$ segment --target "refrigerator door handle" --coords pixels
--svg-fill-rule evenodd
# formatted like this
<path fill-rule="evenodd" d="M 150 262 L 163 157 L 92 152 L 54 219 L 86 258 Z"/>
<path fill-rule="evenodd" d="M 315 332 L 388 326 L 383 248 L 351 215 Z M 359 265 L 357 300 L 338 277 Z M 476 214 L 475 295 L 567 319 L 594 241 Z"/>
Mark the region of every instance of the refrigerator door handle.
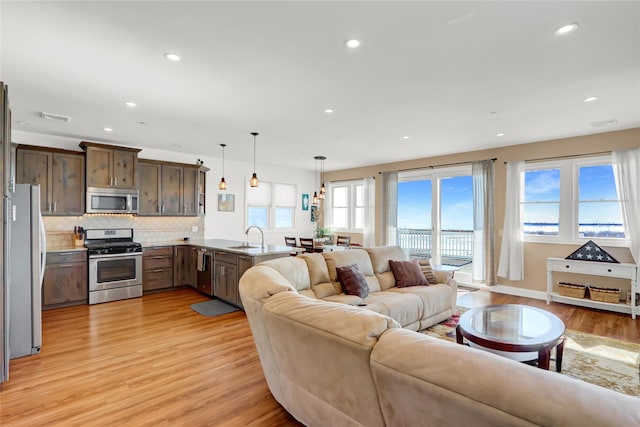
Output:
<path fill-rule="evenodd" d="M 40 245 L 40 288 L 42 288 L 43 281 L 46 262 L 47 245 L 46 242 L 46 232 L 42 216 L 40 212 L 38 212 L 39 220 Z"/>

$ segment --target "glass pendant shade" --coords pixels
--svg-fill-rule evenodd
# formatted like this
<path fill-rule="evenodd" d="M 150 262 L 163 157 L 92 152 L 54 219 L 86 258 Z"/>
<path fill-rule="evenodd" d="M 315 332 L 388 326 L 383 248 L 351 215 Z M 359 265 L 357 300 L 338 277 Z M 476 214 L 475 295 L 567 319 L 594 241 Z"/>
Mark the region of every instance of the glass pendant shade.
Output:
<path fill-rule="evenodd" d="M 254 172 L 249 182 L 250 183 L 250 187 L 258 187 L 259 183 L 259 181 L 256 173 Z"/>
<path fill-rule="evenodd" d="M 259 185 L 259 181 L 257 175 L 255 171 L 256 155 L 256 137 L 260 134 L 256 132 L 251 132 L 252 137 L 253 135 L 254 154 L 253 158 L 254 162 L 254 171 L 250 180 L 249 181 L 250 187 L 258 187 Z"/>
<path fill-rule="evenodd" d="M 315 205 L 319 204 L 318 203 L 318 199 L 319 200 L 317 192 L 314 192 L 312 200 L 312 204 Z"/>

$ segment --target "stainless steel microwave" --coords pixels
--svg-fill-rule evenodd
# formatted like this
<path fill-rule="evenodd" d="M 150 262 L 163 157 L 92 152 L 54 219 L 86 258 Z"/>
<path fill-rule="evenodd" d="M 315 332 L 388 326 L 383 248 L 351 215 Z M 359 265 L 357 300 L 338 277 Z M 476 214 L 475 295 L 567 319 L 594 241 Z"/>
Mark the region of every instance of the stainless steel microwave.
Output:
<path fill-rule="evenodd" d="M 139 214 L 139 191 L 135 189 L 100 188 L 94 187 L 88 187 L 86 201 L 86 213 L 127 214 Z"/>

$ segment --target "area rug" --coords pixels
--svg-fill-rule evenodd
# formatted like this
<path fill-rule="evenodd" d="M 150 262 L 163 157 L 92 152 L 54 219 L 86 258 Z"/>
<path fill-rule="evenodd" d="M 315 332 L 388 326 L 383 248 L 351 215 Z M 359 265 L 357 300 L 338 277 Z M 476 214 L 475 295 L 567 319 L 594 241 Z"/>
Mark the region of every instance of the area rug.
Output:
<path fill-rule="evenodd" d="M 198 303 L 191 304 L 190 307 L 193 310 L 202 315 L 209 316 L 216 316 L 240 310 L 238 308 L 231 305 L 225 303 L 217 299 L 206 301 Z"/>
<path fill-rule="evenodd" d="M 640 397 L 640 344 L 631 343 L 567 329 L 565 333 L 565 342 L 562 366 L 562 375 L 566 375 L 632 396 Z M 455 342 L 455 328 L 461 314 L 468 309 L 458 306 L 456 314 L 446 320 L 423 331 L 425 334 Z M 550 372 L 555 372 L 555 362 L 552 360 Z"/>

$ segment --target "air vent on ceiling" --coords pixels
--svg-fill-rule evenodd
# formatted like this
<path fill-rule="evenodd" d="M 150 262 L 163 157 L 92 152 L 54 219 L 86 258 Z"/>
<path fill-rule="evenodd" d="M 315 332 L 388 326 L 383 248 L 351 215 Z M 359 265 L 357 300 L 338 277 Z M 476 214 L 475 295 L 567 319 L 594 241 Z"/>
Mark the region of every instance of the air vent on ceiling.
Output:
<path fill-rule="evenodd" d="M 590 122 L 590 125 L 594 127 L 599 127 L 608 125 L 612 125 L 617 123 L 617 120 L 615 119 L 608 119 L 610 120 L 605 120 L 593 122 Z"/>
<path fill-rule="evenodd" d="M 70 121 L 71 117 L 57 114 L 42 112 L 40 113 L 42 118 L 45 119 L 64 122 L 67 123 Z"/>

